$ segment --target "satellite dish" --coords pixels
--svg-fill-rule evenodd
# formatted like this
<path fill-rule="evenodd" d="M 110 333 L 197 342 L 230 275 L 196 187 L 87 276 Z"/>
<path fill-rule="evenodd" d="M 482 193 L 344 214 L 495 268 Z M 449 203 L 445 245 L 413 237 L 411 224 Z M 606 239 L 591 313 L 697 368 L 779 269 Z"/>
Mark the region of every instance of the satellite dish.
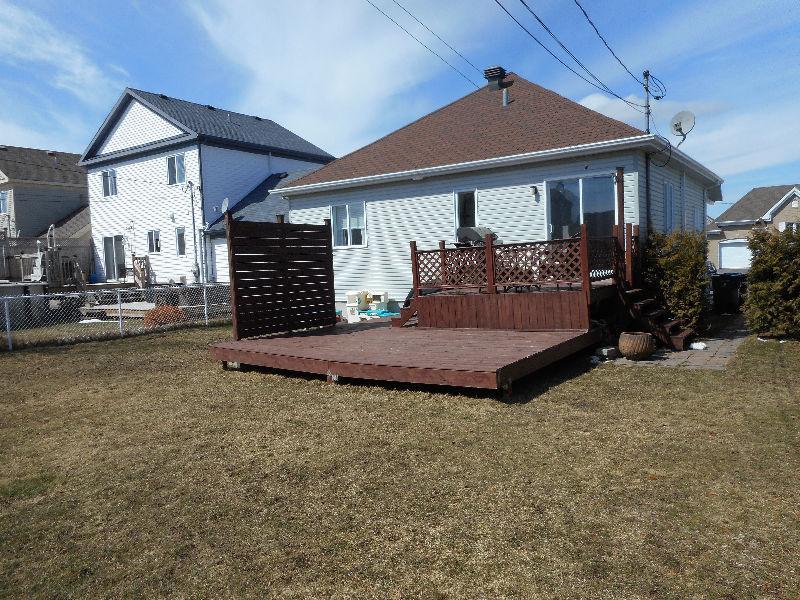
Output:
<path fill-rule="evenodd" d="M 671 123 L 671 129 L 674 135 L 681 136 L 685 138 L 687 134 L 691 132 L 695 125 L 695 117 L 693 113 L 689 111 L 681 111 L 672 118 Z"/>
<path fill-rule="evenodd" d="M 221 207 L 221 213 L 223 213 L 227 212 L 229 204 L 229 198 L 225 197 L 223 201 Z"/>

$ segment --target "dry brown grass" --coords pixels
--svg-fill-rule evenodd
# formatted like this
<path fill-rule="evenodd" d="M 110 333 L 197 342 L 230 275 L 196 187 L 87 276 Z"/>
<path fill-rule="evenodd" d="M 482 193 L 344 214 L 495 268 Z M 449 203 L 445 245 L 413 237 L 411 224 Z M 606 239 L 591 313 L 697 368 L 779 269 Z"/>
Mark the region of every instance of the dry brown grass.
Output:
<path fill-rule="evenodd" d="M 219 328 L 0 355 L 0 457 L 0 597 L 175 597 L 674 598 L 798 598 L 800 553 L 799 427 L 800 344 L 747 342 L 726 372 L 602 366 L 590 370 L 587 360 L 560 366 L 520 390 L 515 405 L 478 395 L 441 394 L 431 389 L 344 385 L 256 372 L 223 372 L 208 356 L 206 344 L 229 334 Z"/>

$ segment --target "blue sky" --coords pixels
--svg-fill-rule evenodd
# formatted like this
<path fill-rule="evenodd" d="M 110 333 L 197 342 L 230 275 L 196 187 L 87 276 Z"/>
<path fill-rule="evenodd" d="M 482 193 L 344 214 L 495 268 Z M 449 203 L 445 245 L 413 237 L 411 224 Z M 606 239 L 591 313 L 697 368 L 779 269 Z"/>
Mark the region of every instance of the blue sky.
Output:
<path fill-rule="evenodd" d="M 125 85 L 272 118 L 336 155 L 345 153 L 475 89 L 378 13 L 364 0 L 213 0 L 195 2 L 0 0 L 0 143 L 81 152 Z M 795 0 L 727 0 L 658 2 L 646 0 L 581 0 L 598 27 L 635 74 L 647 67 L 667 85 L 667 97 L 654 105 L 656 126 L 667 136 L 670 116 L 685 108 L 697 113 L 697 125 L 682 148 L 725 178 L 725 202 L 732 202 L 753 186 L 800 182 L 800 59 L 800 3 Z M 564 69 L 502 13 L 493 0 L 399 1 L 480 68 L 497 64 L 597 110 L 643 128 L 643 117 L 619 101 L 605 96 Z M 599 78 L 623 96 L 639 100 L 643 92 L 601 44 L 572 0 L 527 0 L 542 19 Z M 420 27 L 391 0 L 373 1 L 480 84 L 481 76 Z M 545 44 L 557 48 L 517 0 L 502 0 Z M 716 214 L 727 206 L 719 205 L 709 212 Z"/>

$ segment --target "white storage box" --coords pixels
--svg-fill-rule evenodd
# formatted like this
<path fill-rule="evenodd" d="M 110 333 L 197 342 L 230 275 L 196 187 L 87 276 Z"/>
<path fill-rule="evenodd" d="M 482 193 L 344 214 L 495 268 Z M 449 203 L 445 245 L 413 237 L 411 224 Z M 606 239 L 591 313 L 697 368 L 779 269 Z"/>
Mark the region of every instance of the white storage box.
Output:
<path fill-rule="evenodd" d="M 346 291 L 346 305 L 353 305 L 357 306 L 361 310 L 366 310 L 368 305 L 366 300 L 367 292 L 365 291 Z"/>
<path fill-rule="evenodd" d="M 372 291 L 371 294 L 371 301 L 369 306 L 370 310 L 380 311 L 384 311 L 388 310 L 388 293 L 384 291 Z"/>
<path fill-rule="evenodd" d="M 344 317 L 348 323 L 357 323 L 360 321 L 359 308 L 357 304 L 346 304 L 344 312 Z"/>

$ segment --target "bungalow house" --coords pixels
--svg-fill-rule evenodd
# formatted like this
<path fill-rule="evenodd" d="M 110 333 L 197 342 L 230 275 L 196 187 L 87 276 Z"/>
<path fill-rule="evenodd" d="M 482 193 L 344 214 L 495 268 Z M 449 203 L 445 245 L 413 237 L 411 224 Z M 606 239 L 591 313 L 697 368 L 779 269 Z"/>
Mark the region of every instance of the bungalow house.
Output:
<path fill-rule="evenodd" d="M 754 227 L 763 227 L 776 232 L 784 231 L 788 227 L 797 229 L 800 225 L 800 184 L 783 185 L 754 188 L 719 216 L 707 229 L 709 261 L 720 271 L 748 271 L 752 256 L 746 241 Z"/>
<path fill-rule="evenodd" d="M 308 170 L 330 162 L 334 157 L 271 120 L 186 101 L 160 94 L 127 88 L 113 108 L 81 157 L 80 164 L 87 169 L 96 272 L 99 280 L 114 281 L 125 277 L 134 256 L 148 258 L 154 283 L 212 281 L 218 272 L 227 280 L 227 268 L 219 272 L 214 265 L 226 263 L 227 251 L 224 238 L 209 236 L 207 226 L 217 221 L 226 208 L 234 210 L 239 201 L 276 179 L 274 174 Z M 273 196 L 269 213 L 286 213 L 285 203 L 280 196 Z"/>
<path fill-rule="evenodd" d="M 336 301 L 343 302 L 348 289 L 386 290 L 392 300 L 403 301 L 412 286 L 408 241 L 415 240 L 420 248 L 435 248 L 439 240 L 456 243 L 459 226 L 487 227 L 505 243 L 575 236 L 584 222 L 593 236 L 610 235 L 613 224 L 619 220 L 615 198 L 618 185 L 624 192 L 624 221 L 648 230 L 666 231 L 681 227 L 702 232 L 706 221 L 706 203 L 720 199 L 720 177 L 675 147 L 665 153 L 666 141 L 589 109 L 498 67 L 486 70 L 488 85 L 354 152 L 298 178 L 281 182 L 275 191 L 287 199 L 290 223 L 320 223 L 330 218 L 333 232 Z"/>
<path fill-rule="evenodd" d="M 38 237 L 46 233 L 50 225 L 60 223 L 82 212 L 88 205 L 87 179 L 86 170 L 78 165 L 80 155 L 63 152 L 0 145 L 0 232 L 12 238 L 21 237 Z"/>

